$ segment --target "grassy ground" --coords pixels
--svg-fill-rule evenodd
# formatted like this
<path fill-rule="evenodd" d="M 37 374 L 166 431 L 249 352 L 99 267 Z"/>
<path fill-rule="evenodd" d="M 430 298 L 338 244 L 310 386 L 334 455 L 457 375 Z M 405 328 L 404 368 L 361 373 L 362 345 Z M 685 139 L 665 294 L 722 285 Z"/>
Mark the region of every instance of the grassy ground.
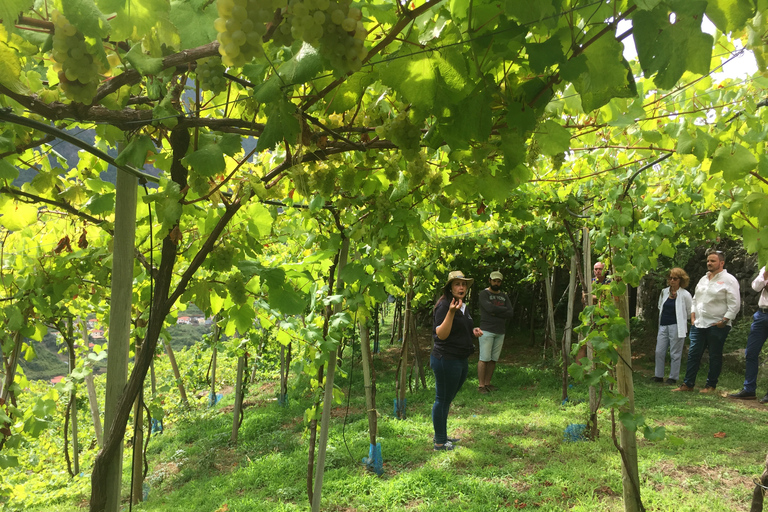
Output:
<path fill-rule="evenodd" d="M 379 477 L 366 471 L 361 462 L 369 448 L 362 378 L 357 355 L 353 368 L 347 352 L 343 368 L 348 378 L 338 377 L 337 384 L 346 392 L 351 389 L 349 404 L 334 408 L 322 497 L 323 511 L 417 511 L 523 509 L 547 511 L 623 511 L 620 458 L 612 442 L 609 412 L 599 414 L 600 439 L 595 442 L 565 442 L 564 429 L 571 423 L 585 423 L 587 412 L 587 390 L 577 384 L 570 389 L 570 405 L 561 405 L 560 369 L 550 361 L 541 360 L 541 350 L 531 349 L 526 335 L 508 340 L 493 382 L 501 389 L 488 395 L 477 394 L 476 357 L 470 360 L 470 378 L 456 398 L 449 419 L 449 435 L 461 438 L 460 450 L 436 453 L 432 448 L 431 407 L 434 393 L 429 370 L 426 390 L 419 387 L 407 395 L 407 420 L 393 419 L 394 373 L 398 348 L 385 343 L 383 352 L 375 356 L 379 433 L 384 461 L 384 475 Z M 273 382 L 253 386 L 237 446 L 230 445 L 232 395 L 227 395 L 215 409 L 168 426 L 164 434 L 153 437 L 149 449 L 148 501 L 132 508 L 147 511 L 281 511 L 308 510 L 307 467 L 308 440 L 302 415 L 310 402 L 293 396 L 287 406 L 278 406 Z M 667 439 L 653 443 L 637 438 L 643 501 L 648 511 L 740 511 L 748 509 L 755 476 L 761 474 L 768 435 L 768 406 L 730 400 L 721 395 L 740 388 L 744 365 L 726 364 L 721 381 L 721 394 L 671 393 L 672 387 L 651 383 L 654 344 L 647 342 L 634 347 L 636 409 L 654 424 L 666 427 Z M 734 351 L 745 342 L 736 329 L 725 351 Z M 708 366 L 703 363 L 698 384 L 702 385 Z"/>

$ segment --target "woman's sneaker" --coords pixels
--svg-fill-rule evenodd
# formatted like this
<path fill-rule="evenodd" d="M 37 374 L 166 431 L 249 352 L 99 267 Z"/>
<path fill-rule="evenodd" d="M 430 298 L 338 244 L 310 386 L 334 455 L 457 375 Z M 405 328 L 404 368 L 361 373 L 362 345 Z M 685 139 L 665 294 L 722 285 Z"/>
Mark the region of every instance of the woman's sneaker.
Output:
<path fill-rule="evenodd" d="M 435 444 L 434 445 L 434 450 L 437 451 L 448 451 L 453 450 L 456 448 L 450 441 L 446 441 L 446 443 L 441 445 Z"/>

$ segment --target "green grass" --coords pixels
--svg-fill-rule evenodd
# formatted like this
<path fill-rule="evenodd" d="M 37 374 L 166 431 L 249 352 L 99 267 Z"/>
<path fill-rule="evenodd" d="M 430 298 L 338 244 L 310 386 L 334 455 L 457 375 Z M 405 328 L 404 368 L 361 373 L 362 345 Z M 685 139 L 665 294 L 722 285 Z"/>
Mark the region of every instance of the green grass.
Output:
<path fill-rule="evenodd" d="M 395 348 L 383 343 L 384 353 L 375 356 L 379 424 L 378 439 L 382 445 L 385 473 L 380 478 L 366 471 L 360 460 L 368 454 L 369 438 L 359 359 L 351 369 L 348 350 L 343 368 L 353 379 L 338 378 L 336 382 L 346 392 L 351 389 L 350 403 L 334 407 L 322 496 L 322 511 L 484 511 L 502 509 L 597 511 L 623 511 L 620 457 L 612 443 L 609 411 L 599 414 L 600 438 L 594 442 L 564 442 L 563 430 L 571 423 L 585 423 L 587 408 L 587 389 L 576 383 L 570 391 L 571 405 L 561 406 L 559 368 L 541 359 L 540 350 L 528 348 L 528 338 L 521 335 L 522 342 L 508 340 L 493 382 L 502 389 L 489 395 L 478 395 L 475 360 L 470 361 L 470 378 L 456 398 L 449 419 L 449 434 L 461 438 L 461 448 L 452 452 L 432 451 L 431 406 L 434 392 L 428 369 L 427 389 L 416 388 L 408 395 L 407 420 L 393 419 Z M 228 395 L 212 412 L 194 413 L 177 421 L 150 441 L 149 499 L 133 510 L 173 512 L 212 511 L 307 511 L 307 455 L 309 441 L 302 416 L 310 401 L 293 393 L 287 406 L 276 405 L 274 385 L 254 385 L 246 401 L 255 404 L 246 409 L 237 446 L 230 445 L 232 395 Z M 748 509 L 755 476 L 761 474 L 768 435 L 768 406 L 695 393 L 671 393 L 671 387 L 648 382 L 653 370 L 653 342 L 634 346 L 635 406 L 652 424 L 666 427 L 667 439 L 651 443 L 638 436 L 642 499 L 648 511 L 740 511 Z M 721 379 L 721 392 L 739 389 L 744 367 L 728 363 Z M 728 337 L 734 351 L 745 340 Z M 698 376 L 701 384 L 708 370 L 705 360 Z M 74 506 L 46 510 L 80 510 Z M 713 437 L 723 431 L 725 438 Z"/>

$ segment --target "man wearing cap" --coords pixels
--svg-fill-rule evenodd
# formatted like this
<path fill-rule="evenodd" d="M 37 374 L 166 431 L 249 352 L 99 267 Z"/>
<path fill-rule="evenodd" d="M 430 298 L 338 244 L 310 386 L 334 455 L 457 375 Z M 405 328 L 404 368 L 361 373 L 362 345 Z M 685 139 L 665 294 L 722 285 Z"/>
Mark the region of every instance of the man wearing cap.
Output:
<path fill-rule="evenodd" d="M 506 294 L 500 292 L 503 277 L 500 272 L 495 271 L 490 274 L 489 286 L 479 293 L 479 299 L 481 316 L 480 329 L 483 333 L 479 340 L 478 383 L 480 394 L 486 394 L 499 388 L 490 384 L 491 379 L 500 355 L 505 335 L 505 328 L 506 320 L 511 317 L 513 313 L 511 303 Z"/>
<path fill-rule="evenodd" d="M 756 384 L 759 365 L 759 355 L 768 337 L 768 269 L 764 266 L 753 281 L 751 285 L 753 290 L 760 293 L 757 312 L 753 316 L 753 320 L 747 342 L 745 354 L 746 362 L 745 380 L 741 391 L 727 395 L 731 398 L 748 400 L 756 398 Z M 760 403 L 768 403 L 768 392 L 764 397 L 760 399 Z"/>

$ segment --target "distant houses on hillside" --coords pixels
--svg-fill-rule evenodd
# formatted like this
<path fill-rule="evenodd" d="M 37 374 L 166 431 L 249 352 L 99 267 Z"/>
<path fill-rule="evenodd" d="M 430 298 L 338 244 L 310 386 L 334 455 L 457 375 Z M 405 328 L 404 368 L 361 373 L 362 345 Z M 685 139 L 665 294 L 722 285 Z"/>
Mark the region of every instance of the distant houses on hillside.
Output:
<path fill-rule="evenodd" d="M 211 325 L 213 322 L 213 317 L 206 317 L 198 315 L 191 315 L 189 316 L 179 316 L 177 319 L 177 325 Z M 87 327 L 89 336 L 95 340 L 101 340 L 105 339 L 104 332 L 96 319 L 92 318 L 87 320 Z M 54 333 L 58 338 L 58 331 Z"/>

